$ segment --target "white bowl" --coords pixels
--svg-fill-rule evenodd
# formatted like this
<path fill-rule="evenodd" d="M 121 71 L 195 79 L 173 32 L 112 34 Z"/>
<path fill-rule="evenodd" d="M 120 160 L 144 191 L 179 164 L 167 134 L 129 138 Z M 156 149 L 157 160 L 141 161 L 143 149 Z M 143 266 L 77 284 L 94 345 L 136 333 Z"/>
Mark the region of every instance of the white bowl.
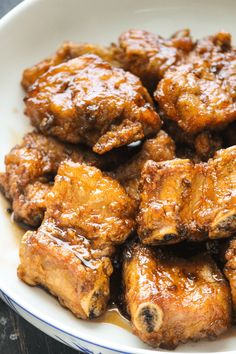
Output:
<path fill-rule="evenodd" d="M 1 120 L 0 139 L 0 146 L 1 170 L 4 170 L 4 156 L 12 146 L 19 142 L 23 134 L 30 129 L 29 123 L 23 112 L 23 93 L 19 83 L 23 69 L 51 53 L 65 40 L 86 41 L 101 43 L 108 43 L 116 40 L 118 35 L 124 30 L 131 28 L 147 29 L 164 35 L 168 35 L 180 28 L 188 27 L 192 29 L 194 36 L 204 36 L 215 32 L 223 28 L 229 31 L 236 37 L 235 15 L 236 11 L 236 0 L 200 0 L 196 1 L 184 0 L 177 1 L 173 0 L 101 0 L 97 1 L 89 0 L 44 0 L 38 1 L 26 0 L 0 21 L 0 116 Z M 122 353 L 148 354 L 160 352 L 171 353 L 166 351 L 154 350 L 145 345 L 129 332 L 112 324 L 98 323 L 90 323 L 76 319 L 70 312 L 62 308 L 52 296 L 37 288 L 32 288 L 19 281 L 16 275 L 16 270 L 18 262 L 18 249 L 21 232 L 11 221 L 6 211 L 7 203 L 2 196 L 0 202 L 0 295 L 14 310 L 38 328 L 58 340 L 76 349 L 95 354 Z M 203 341 L 179 346 L 175 352 L 182 353 L 235 353 L 236 344 L 235 329 L 231 329 L 227 334 L 212 342 Z"/>

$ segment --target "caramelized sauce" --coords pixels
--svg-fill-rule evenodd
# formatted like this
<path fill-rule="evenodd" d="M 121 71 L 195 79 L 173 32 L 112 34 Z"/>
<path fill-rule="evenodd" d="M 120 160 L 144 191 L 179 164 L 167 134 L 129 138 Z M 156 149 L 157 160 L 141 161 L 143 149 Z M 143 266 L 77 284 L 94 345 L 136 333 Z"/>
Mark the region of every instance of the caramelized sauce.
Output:
<path fill-rule="evenodd" d="M 103 314 L 103 315 L 96 319 L 94 319 L 90 322 L 99 323 L 106 323 L 114 325 L 126 330 L 130 332 L 132 332 L 132 329 L 129 321 L 122 315 L 118 309 L 119 308 L 112 308 L 108 310 Z"/>

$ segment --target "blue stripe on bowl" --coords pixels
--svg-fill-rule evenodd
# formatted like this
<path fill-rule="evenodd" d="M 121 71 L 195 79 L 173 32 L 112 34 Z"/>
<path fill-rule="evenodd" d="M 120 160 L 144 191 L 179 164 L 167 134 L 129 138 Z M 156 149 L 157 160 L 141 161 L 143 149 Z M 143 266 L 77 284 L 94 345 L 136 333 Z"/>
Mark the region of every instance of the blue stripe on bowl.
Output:
<path fill-rule="evenodd" d="M 71 343 L 67 342 L 57 334 L 53 336 L 61 342 L 71 347 L 72 346 L 76 347 L 78 349 L 86 354 L 94 354 L 94 352 L 80 344 L 76 341 L 74 340 L 78 340 L 85 343 L 96 346 L 96 347 L 101 348 L 122 354 L 131 354 L 128 352 L 126 352 L 118 350 L 105 346 L 100 345 L 95 343 L 73 335 L 55 326 L 35 315 L 25 308 L 19 304 L 14 300 L 7 295 L 0 289 L 0 296 L 5 303 L 10 307 L 18 314 L 20 315 L 18 310 L 17 310 L 16 306 L 20 308 L 32 317 L 52 328 L 72 338 Z M 102 354 L 102 352 L 98 353 L 95 353 L 98 354 Z"/>

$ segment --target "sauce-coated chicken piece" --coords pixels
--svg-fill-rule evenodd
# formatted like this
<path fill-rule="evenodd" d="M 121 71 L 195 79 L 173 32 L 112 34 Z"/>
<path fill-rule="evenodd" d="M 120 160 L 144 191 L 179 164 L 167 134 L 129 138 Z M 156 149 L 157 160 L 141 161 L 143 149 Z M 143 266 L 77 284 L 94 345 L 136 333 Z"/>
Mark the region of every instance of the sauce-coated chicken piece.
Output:
<path fill-rule="evenodd" d="M 31 119 L 32 124 L 45 134 L 55 136 L 64 141 L 72 143 L 84 143 L 92 147 L 96 153 L 101 154 L 116 148 L 144 138 L 159 131 L 161 123 L 160 117 L 155 111 L 151 97 L 136 76 L 121 69 L 113 67 L 96 55 L 84 55 L 59 65 L 51 67 L 46 73 L 39 77 L 29 91 L 25 99 L 26 107 L 26 113 Z"/>
<path fill-rule="evenodd" d="M 86 162 L 87 164 L 94 165 L 101 167 L 103 161 L 92 152 L 84 147 L 61 143 L 50 137 L 46 137 L 41 134 L 36 132 L 32 132 L 25 135 L 21 144 L 15 146 L 5 158 L 6 172 L 0 174 L 0 186 L 6 196 L 12 203 L 12 208 L 14 212 L 14 219 L 23 222 L 28 225 L 33 226 L 39 226 L 43 218 L 46 207 L 46 203 L 45 198 L 51 189 L 56 174 L 60 163 L 68 158 L 76 162 Z"/>
<path fill-rule="evenodd" d="M 167 251 L 156 250 L 140 244 L 136 244 L 128 248 L 124 253 L 123 279 L 128 313 L 130 314 L 134 332 L 145 342 L 154 347 L 173 349 L 179 344 L 192 340 L 196 341 L 205 338 L 214 338 L 227 330 L 231 324 L 231 301 L 229 287 L 223 276 L 211 258 L 206 255 L 199 255 L 186 259 L 177 257 Z"/>
<path fill-rule="evenodd" d="M 198 156 L 201 161 L 206 161 L 210 158 L 214 156 L 215 153 L 223 147 L 223 142 L 220 133 L 213 132 L 207 131 L 202 131 L 202 132 L 196 135 L 194 139 L 194 147 L 196 152 L 196 156 Z"/>
<path fill-rule="evenodd" d="M 224 147 L 228 147 L 235 144 L 224 145 L 222 134 L 222 132 L 210 131 L 206 130 L 201 132 L 197 134 L 189 134 L 182 130 L 175 122 L 168 119 L 164 118 L 164 128 L 176 143 L 176 156 L 182 158 L 188 158 L 195 162 L 199 162 L 206 161 L 213 157 L 216 152 Z"/>
<path fill-rule="evenodd" d="M 143 144 L 141 150 L 129 160 L 125 163 L 120 165 L 114 173 L 115 178 L 117 178 L 124 187 L 132 199 L 139 203 L 139 185 L 141 174 L 142 169 L 146 161 L 151 160 L 158 162 L 161 161 L 170 160 L 175 157 L 175 143 L 168 134 L 161 130 L 155 138 L 146 140 Z"/>
<path fill-rule="evenodd" d="M 234 318 L 236 321 L 236 238 L 235 238 L 231 240 L 225 256 L 226 256 L 227 263 L 225 265 L 224 272 L 230 284 L 231 291 L 233 303 L 234 313 Z"/>
<path fill-rule="evenodd" d="M 208 129 L 212 130 L 222 128 L 236 119 L 236 50 L 231 47 L 231 36 L 227 33 L 221 32 L 213 36 L 198 42 L 193 52 L 187 58 L 185 63 L 176 66 L 167 71 L 164 77 L 160 82 L 154 94 L 154 96 L 160 107 L 169 118 L 177 122 L 180 127 L 185 131 L 192 134 Z"/>
<path fill-rule="evenodd" d="M 122 33 L 119 39 L 119 46 L 117 50 L 117 57 L 125 69 L 140 77 L 145 86 L 147 86 L 150 90 L 154 90 L 158 82 L 164 75 L 168 68 L 182 60 L 193 47 L 193 42 L 190 36 L 189 30 L 180 31 L 175 34 L 169 39 L 165 39 L 158 35 L 144 30 L 132 30 Z"/>
<path fill-rule="evenodd" d="M 235 233 L 236 229 L 236 145 L 227 149 L 218 151 L 213 159 L 211 159 L 206 163 L 200 163 L 195 165 L 189 160 L 176 159 L 169 161 L 157 163 L 149 160 L 145 165 L 142 172 L 141 187 L 141 201 L 138 222 L 139 225 L 138 232 L 142 242 L 149 244 L 174 243 L 179 242 L 184 239 L 203 240 L 208 237 L 213 239 L 218 238 L 228 237 Z"/>
<path fill-rule="evenodd" d="M 83 43 L 65 42 L 56 52 L 54 55 L 45 59 L 33 66 L 24 70 L 22 80 L 22 85 L 25 90 L 28 90 L 31 85 L 43 74 L 51 67 L 62 63 L 85 54 L 95 54 L 115 66 L 119 66 L 119 63 L 114 59 L 113 52 L 113 46 L 108 48 L 88 43 Z"/>
<path fill-rule="evenodd" d="M 112 272 L 112 266 L 110 258 L 115 250 L 115 246 L 124 242 L 134 227 L 134 210 L 132 201 L 117 181 L 105 176 L 97 168 L 70 161 L 61 163 L 52 189 L 47 198 L 47 208 L 43 222 L 37 232 L 27 232 L 23 238 L 20 249 L 20 265 L 18 269 L 18 275 L 22 280 L 31 285 L 40 285 L 46 288 L 59 299 L 62 304 L 67 307 L 78 317 L 85 319 L 99 316 L 106 308 L 110 292 L 109 288 L 110 276 Z"/>

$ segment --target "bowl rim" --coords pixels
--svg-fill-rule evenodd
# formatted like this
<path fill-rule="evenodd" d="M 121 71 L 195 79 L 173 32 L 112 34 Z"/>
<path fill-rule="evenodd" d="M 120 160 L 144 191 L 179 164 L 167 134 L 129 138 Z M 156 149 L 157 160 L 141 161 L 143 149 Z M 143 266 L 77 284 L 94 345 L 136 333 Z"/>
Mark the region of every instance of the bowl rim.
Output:
<path fill-rule="evenodd" d="M 61 324 L 53 318 L 40 314 L 37 308 L 26 302 L 23 298 L 19 297 L 16 291 L 14 292 L 10 289 L 5 288 L 3 284 L 0 283 L 0 291 L 14 304 L 30 315 L 46 325 L 69 336 L 89 344 L 97 346 L 102 349 L 111 350 L 118 353 L 127 354 L 156 354 L 160 353 L 171 354 L 174 352 L 173 351 L 154 349 L 145 349 L 134 347 L 130 347 L 126 345 L 120 344 L 118 348 L 116 344 L 112 343 L 112 341 L 98 339 L 96 340 L 86 333 L 83 337 L 79 337 L 72 329 L 71 331 L 67 330 L 65 324 Z M 0 31 L 11 22 L 13 21 L 15 17 L 25 12 L 35 4 L 41 0 L 24 0 L 13 8 L 0 19 Z M 225 351 L 218 352 L 215 354 L 235 354 L 235 350 Z M 178 352 L 178 354 L 194 354 L 189 352 Z M 210 354 L 208 352 L 202 352 L 198 354 Z M 26 321 L 30 322 L 29 320 Z"/>
<path fill-rule="evenodd" d="M 17 295 L 10 290 L 5 288 L 0 283 L 0 291 L 15 305 L 37 320 L 41 322 L 55 330 L 75 339 L 85 342 L 85 343 L 97 346 L 102 349 L 111 350 L 118 353 L 125 354 L 156 354 L 160 353 L 173 354 L 174 352 L 172 351 L 155 349 L 142 349 L 134 347 L 129 347 L 125 345 L 119 345 L 119 348 L 110 341 L 101 340 L 95 341 L 90 336 L 86 335 L 81 337 L 71 331 L 69 331 L 61 326 L 60 327 L 60 323 L 51 318 L 44 316 L 38 312 L 36 308 L 28 303 L 27 303 L 21 298 L 17 299 Z M 235 350 L 217 352 L 216 354 L 235 354 Z M 176 354 L 194 354 L 189 352 L 179 352 Z M 211 354 L 208 352 L 201 352 L 200 354 Z M 12 306 L 13 310 L 17 310 Z M 29 322 L 31 321 L 25 319 Z M 45 331 L 46 335 L 48 333 Z M 104 344 L 107 343 L 107 345 Z M 214 354 L 214 352 L 211 353 Z"/>

